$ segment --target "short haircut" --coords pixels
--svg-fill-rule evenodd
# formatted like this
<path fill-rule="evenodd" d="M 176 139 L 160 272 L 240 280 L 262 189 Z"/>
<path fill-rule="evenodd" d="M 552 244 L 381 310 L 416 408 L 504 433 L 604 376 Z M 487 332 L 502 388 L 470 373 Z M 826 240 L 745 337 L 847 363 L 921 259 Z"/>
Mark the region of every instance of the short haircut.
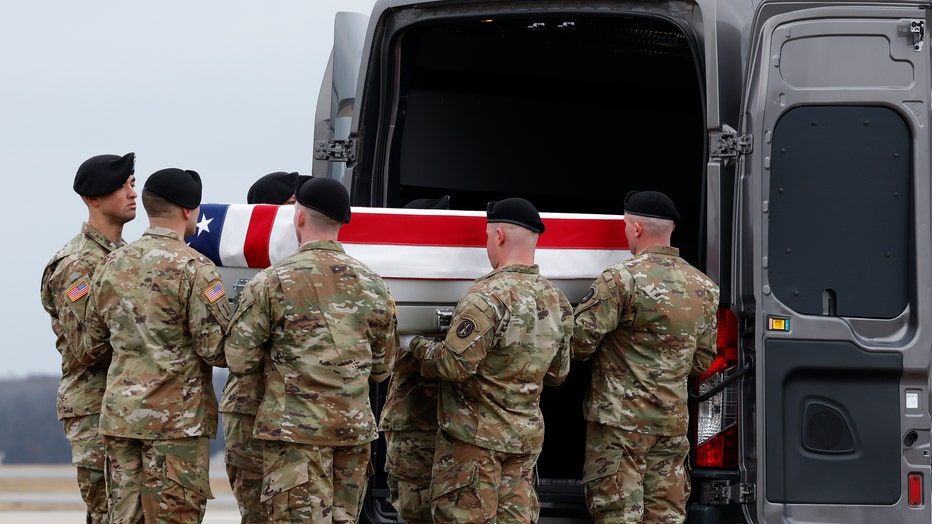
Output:
<path fill-rule="evenodd" d="M 170 217 L 172 210 L 181 207 L 148 190 L 142 190 L 142 201 L 144 209 L 149 217 L 162 218 Z"/>
<path fill-rule="evenodd" d="M 671 234 L 675 226 L 675 224 L 673 220 L 644 216 L 631 213 L 627 216 L 637 219 L 632 221 L 641 223 L 646 233 L 652 236 L 659 236 Z"/>
<path fill-rule="evenodd" d="M 329 232 L 338 231 L 343 224 L 341 221 L 332 218 L 318 211 L 296 202 L 296 207 L 300 208 L 305 214 L 308 221 L 314 229 Z"/>

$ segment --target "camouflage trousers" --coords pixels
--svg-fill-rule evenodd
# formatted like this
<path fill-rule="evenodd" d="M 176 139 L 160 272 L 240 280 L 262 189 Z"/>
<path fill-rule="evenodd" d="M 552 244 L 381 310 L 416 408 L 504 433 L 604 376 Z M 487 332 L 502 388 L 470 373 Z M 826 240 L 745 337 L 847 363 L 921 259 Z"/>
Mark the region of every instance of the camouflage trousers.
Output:
<path fill-rule="evenodd" d="M 195 437 L 165 440 L 145 440 L 103 436 L 111 473 L 110 501 L 113 524 L 159 524 L 176 523 L 181 524 L 200 523 L 203 518 L 207 500 L 213 498 L 209 484 L 209 442 L 207 437 Z"/>
<path fill-rule="evenodd" d="M 387 482 L 390 489 L 392 504 L 408 524 L 424 524 L 432 522 L 430 503 L 431 475 L 434 459 L 436 430 L 414 430 L 410 431 L 388 431 L 384 433 L 387 446 L 385 470 L 387 474 Z"/>
<path fill-rule="evenodd" d="M 436 448 L 432 478 L 431 504 L 434 522 L 477 523 L 529 523 L 537 521 L 540 507 L 535 488 L 535 467 L 539 453 L 504 453 L 479 447 L 453 438 L 442 431 L 437 432 Z"/>
<path fill-rule="evenodd" d="M 640 523 L 675 524 L 685 522 L 685 506 L 690 490 L 686 460 L 688 456 L 689 444 L 686 436 L 672 436 L 654 435 L 632 432 L 590 421 L 587 427 L 587 444 L 583 478 L 589 511 L 597 523 Z"/>
<path fill-rule="evenodd" d="M 263 441 L 253 438 L 255 415 L 225 412 L 221 415 L 225 440 L 225 460 L 226 470 L 233 493 L 238 505 L 241 517 L 241 524 L 262 524 L 268 521 L 266 506 L 260 501 L 263 477 Z"/>
<path fill-rule="evenodd" d="M 109 522 L 105 467 L 106 457 L 103 440 L 99 433 L 99 414 L 63 419 L 63 425 L 65 434 L 70 443 L 72 455 L 72 464 L 76 466 L 78 487 L 87 509 L 86 520 L 87 524 L 104 524 Z"/>
<path fill-rule="evenodd" d="M 271 523 L 353 523 L 357 521 L 370 474 L 370 453 L 371 447 L 369 443 L 353 446 L 325 447 L 278 441 L 264 441 L 263 452 L 264 477 L 262 489 L 262 501 L 267 504 Z"/>

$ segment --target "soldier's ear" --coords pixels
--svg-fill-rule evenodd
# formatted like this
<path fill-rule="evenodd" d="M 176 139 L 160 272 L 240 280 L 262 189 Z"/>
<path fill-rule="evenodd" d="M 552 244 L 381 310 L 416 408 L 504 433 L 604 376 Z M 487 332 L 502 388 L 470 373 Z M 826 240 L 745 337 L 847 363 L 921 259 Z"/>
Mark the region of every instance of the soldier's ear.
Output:
<path fill-rule="evenodd" d="M 507 232 L 506 228 L 499 224 L 495 229 L 497 246 L 498 245 L 500 246 L 504 244 L 506 236 L 507 236 Z"/>
<path fill-rule="evenodd" d="M 303 227 L 307 219 L 306 214 L 301 206 L 295 206 L 294 213 L 294 223 L 296 227 Z"/>

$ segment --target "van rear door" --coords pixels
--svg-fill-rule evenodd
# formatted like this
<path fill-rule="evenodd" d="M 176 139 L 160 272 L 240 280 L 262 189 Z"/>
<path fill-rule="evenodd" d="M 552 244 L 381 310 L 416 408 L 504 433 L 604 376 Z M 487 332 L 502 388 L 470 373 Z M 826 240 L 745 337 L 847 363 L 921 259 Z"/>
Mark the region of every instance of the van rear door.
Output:
<path fill-rule="evenodd" d="M 919 2 L 797 2 L 764 0 L 755 15 L 742 130 L 751 135 L 753 151 L 741 159 L 737 202 L 735 290 L 739 317 L 746 323 L 740 339 L 740 351 L 756 360 L 755 382 L 744 397 L 744 432 L 743 458 L 745 487 L 756 488 L 756 504 L 746 506 L 751 521 L 771 523 L 794 522 L 930 522 L 930 458 L 929 370 L 932 341 L 932 269 L 930 251 L 929 115 L 930 80 L 927 9 Z"/>
<path fill-rule="evenodd" d="M 334 42 L 326 70 L 321 84 L 315 116 L 313 175 L 319 177 L 329 177 L 341 180 L 347 163 L 354 160 L 355 152 L 354 143 L 348 140 L 350 127 L 352 120 L 360 63 L 369 17 L 363 14 L 348 12 L 338 12 L 335 17 L 334 26 Z"/>

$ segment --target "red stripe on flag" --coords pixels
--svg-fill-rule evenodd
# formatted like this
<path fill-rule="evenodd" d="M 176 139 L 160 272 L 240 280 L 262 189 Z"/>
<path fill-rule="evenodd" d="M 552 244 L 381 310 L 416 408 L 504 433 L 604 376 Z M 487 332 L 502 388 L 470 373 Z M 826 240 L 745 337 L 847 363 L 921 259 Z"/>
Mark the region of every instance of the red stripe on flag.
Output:
<path fill-rule="evenodd" d="M 243 253 L 249 267 L 257 267 L 264 268 L 271 265 L 269 254 L 269 244 L 271 231 L 279 206 L 269 205 L 255 205 L 252 211 L 244 242 Z"/>
<path fill-rule="evenodd" d="M 476 247 L 486 247 L 486 220 L 484 216 L 457 216 L 453 215 L 358 213 L 352 215 L 352 221 L 341 229 L 339 240 L 344 243 Z M 617 219 L 599 219 L 543 218 L 546 229 L 538 243 L 538 248 L 561 249 L 589 249 L 622 250 L 628 249 L 624 228 L 624 221 Z"/>

